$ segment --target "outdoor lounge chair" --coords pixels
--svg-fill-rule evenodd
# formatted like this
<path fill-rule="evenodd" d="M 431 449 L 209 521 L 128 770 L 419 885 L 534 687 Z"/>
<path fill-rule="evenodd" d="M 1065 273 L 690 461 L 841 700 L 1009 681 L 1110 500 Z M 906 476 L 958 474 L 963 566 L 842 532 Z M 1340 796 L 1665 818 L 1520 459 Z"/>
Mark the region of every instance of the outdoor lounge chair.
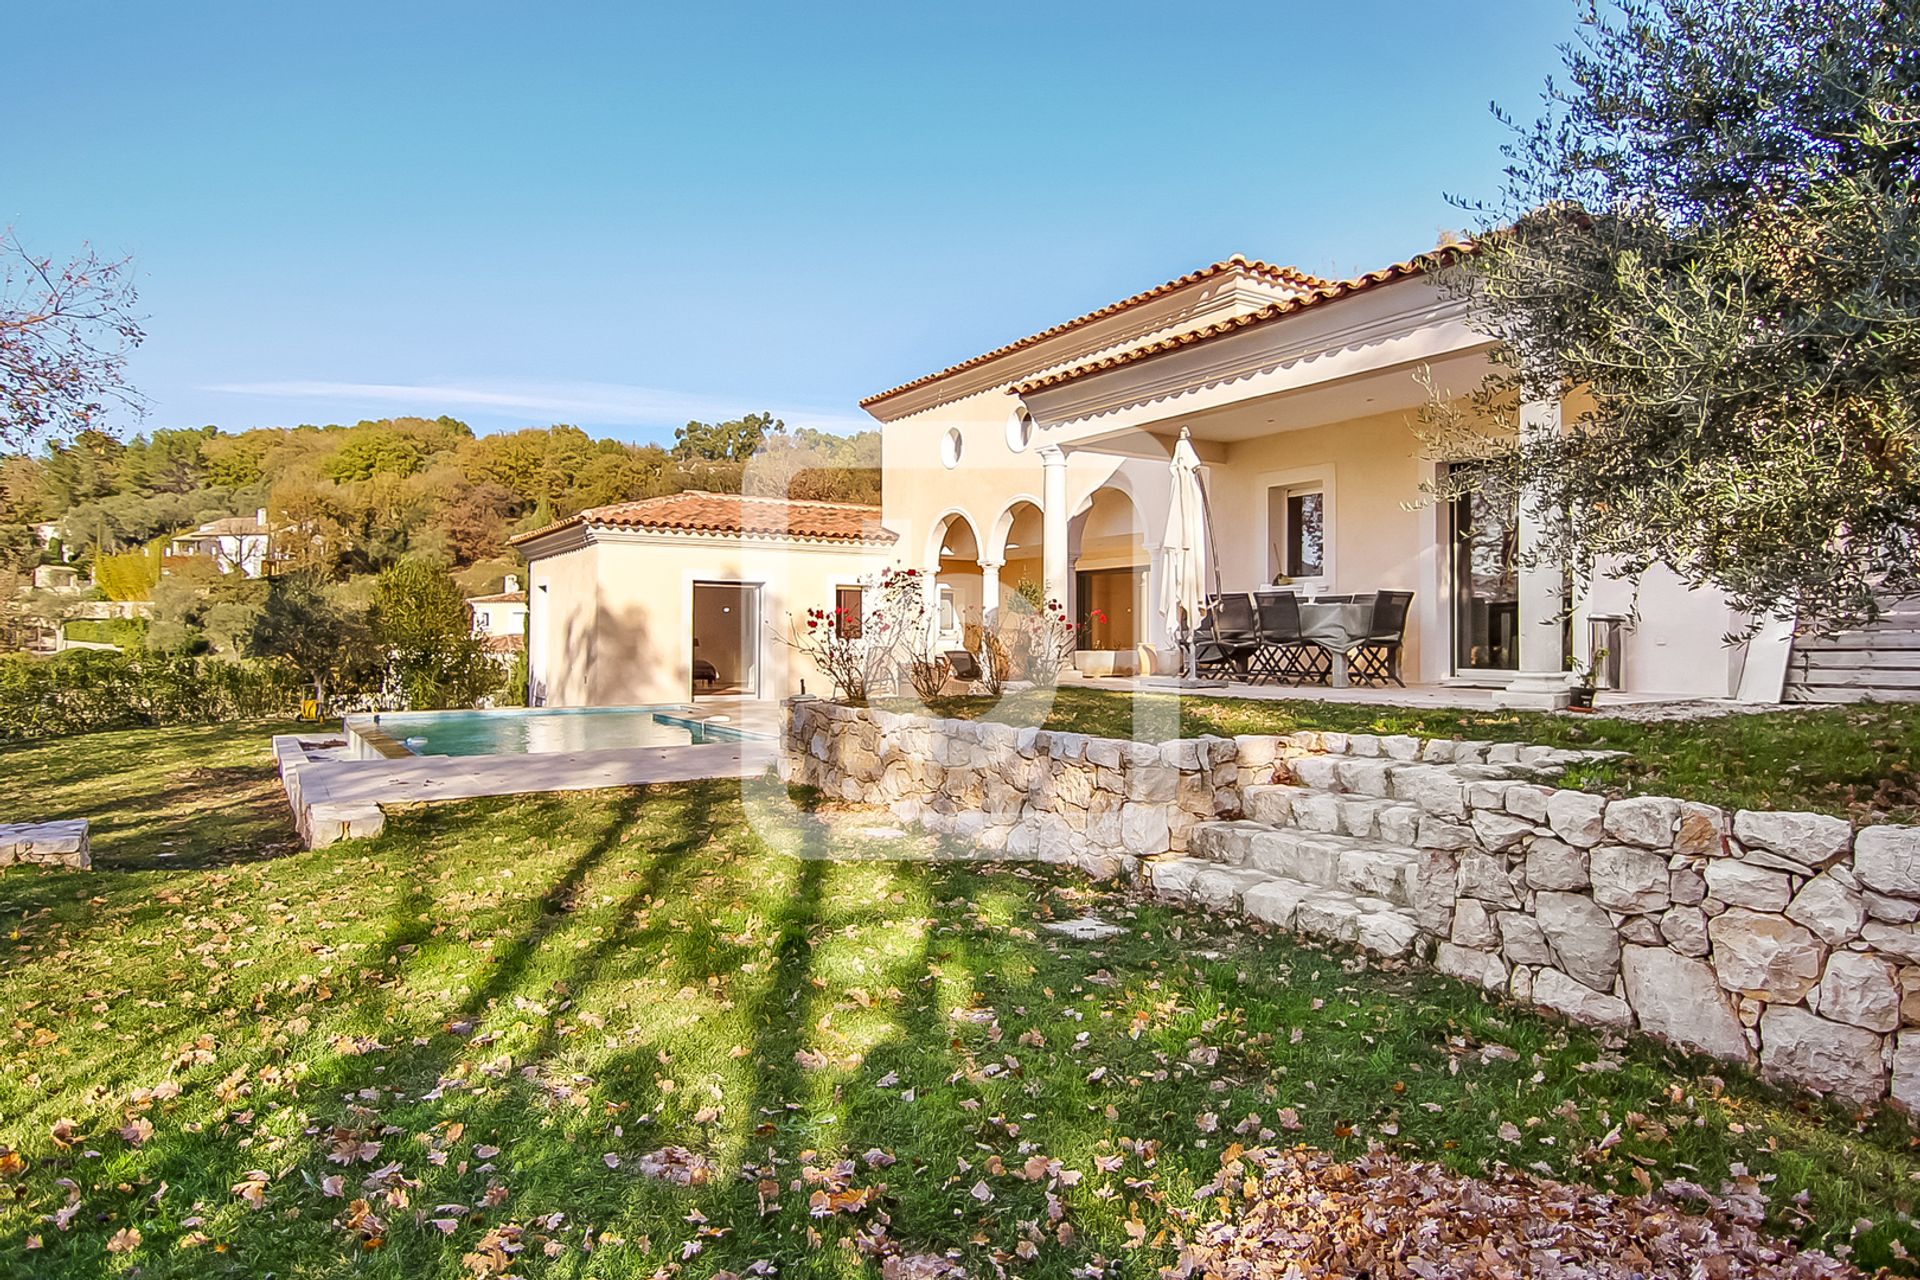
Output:
<path fill-rule="evenodd" d="M 985 675 L 975 655 L 964 649 L 951 649 L 943 651 L 951 678 L 970 684 L 984 679 Z"/>
<path fill-rule="evenodd" d="M 1291 592 L 1260 592 L 1253 597 L 1257 608 L 1259 647 L 1252 659 L 1252 668 L 1257 675 L 1292 684 L 1325 680 L 1331 670 L 1331 660 L 1322 647 L 1303 638 L 1299 598 Z"/>
<path fill-rule="evenodd" d="M 1244 675 L 1248 673 L 1249 661 L 1260 649 L 1259 624 L 1251 599 L 1245 593 L 1213 597 L 1193 639 L 1197 671 L 1213 674 Z"/>
<path fill-rule="evenodd" d="M 1361 684 L 1383 684 L 1389 681 L 1402 687 L 1401 662 L 1404 634 L 1414 593 L 1403 591 L 1380 591 L 1375 594 L 1368 634 L 1349 651 L 1349 680 Z"/>

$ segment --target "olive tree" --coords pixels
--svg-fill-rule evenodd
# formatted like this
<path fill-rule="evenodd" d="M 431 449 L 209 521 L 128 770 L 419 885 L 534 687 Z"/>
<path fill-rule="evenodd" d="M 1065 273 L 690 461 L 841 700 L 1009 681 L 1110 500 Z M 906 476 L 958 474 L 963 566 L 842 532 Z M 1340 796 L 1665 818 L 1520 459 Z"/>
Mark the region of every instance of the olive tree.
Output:
<path fill-rule="evenodd" d="M 1497 339 L 1495 372 L 1470 402 L 1437 406 L 1428 430 L 1439 455 L 1480 459 L 1453 482 L 1530 495 L 1563 518 L 1547 528 L 1538 554 L 1577 569 L 1631 575 L 1663 562 L 1693 585 L 1715 584 L 1753 615 L 1790 610 L 1818 628 L 1846 626 L 1876 616 L 1876 600 L 1917 588 L 1915 530 L 1920 523 L 1920 191 L 1920 5 L 1911 0 L 1622 0 L 1587 12 L 1564 53 L 1565 81 L 1548 83 L 1539 120 L 1513 125 L 1502 191 L 1477 205 L 1473 251 L 1451 255 L 1439 278 L 1471 299 L 1476 322 Z M 1476 419 L 1574 392 L 1565 429 L 1490 447 Z"/>

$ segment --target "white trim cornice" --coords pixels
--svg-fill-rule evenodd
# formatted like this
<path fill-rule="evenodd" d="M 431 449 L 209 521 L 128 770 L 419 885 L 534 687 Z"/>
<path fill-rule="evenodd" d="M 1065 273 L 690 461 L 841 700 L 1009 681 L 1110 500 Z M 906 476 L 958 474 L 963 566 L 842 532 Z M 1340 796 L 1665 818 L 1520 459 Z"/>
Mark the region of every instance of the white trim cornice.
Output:
<path fill-rule="evenodd" d="M 1448 295 L 1422 279 L 1380 288 L 1375 295 L 1286 316 L 1084 376 L 1068 383 L 1029 392 L 1021 399 L 1050 443 L 1070 445 L 1076 428 L 1097 422 L 1102 432 L 1253 398 L 1451 356 L 1492 345 L 1492 339 L 1467 324 L 1467 302 Z M 1151 404 L 1153 413 L 1129 413 Z"/>

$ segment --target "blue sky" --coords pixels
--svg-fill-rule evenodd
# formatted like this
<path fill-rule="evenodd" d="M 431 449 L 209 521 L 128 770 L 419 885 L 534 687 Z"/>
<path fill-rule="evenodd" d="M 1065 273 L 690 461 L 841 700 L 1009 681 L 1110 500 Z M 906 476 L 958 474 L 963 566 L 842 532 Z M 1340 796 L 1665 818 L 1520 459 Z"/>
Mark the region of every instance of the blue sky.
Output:
<path fill-rule="evenodd" d="M 1575 12 L 1556 0 L 1478 0 L 1474 3 L 694 6 L 552 4 L 140 4 L 21 0 L 0 49 L 12 140 L 0 178 L 0 216 L 33 251 L 60 256 L 83 243 L 136 260 L 149 336 L 130 373 L 153 407 L 143 427 L 347 421 L 402 412 L 451 413 L 486 431 L 563 420 L 630 439 L 667 439 L 678 422 L 769 408 L 791 421 L 845 430 L 865 423 L 856 399 L 1238 251 L 1340 276 L 1410 255 L 1466 221 L 1445 194 L 1493 194 L 1500 166 L 1490 100 L 1530 116 Z"/>

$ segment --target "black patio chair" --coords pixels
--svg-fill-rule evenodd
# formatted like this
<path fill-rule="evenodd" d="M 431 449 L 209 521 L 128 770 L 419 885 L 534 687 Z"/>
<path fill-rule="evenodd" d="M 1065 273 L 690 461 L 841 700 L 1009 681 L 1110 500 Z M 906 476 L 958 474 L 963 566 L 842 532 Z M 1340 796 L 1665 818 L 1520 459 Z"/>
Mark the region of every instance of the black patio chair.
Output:
<path fill-rule="evenodd" d="M 1249 661 L 1259 650 L 1259 623 L 1251 600 L 1246 594 L 1231 594 L 1212 598 L 1194 636 L 1196 670 L 1216 674 L 1243 675 L 1248 673 Z"/>
<path fill-rule="evenodd" d="M 1405 591 L 1379 591 L 1374 598 L 1368 635 L 1349 650 L 1349 680 L 1359 684 L 1382 684 L 1389 682 L 1405 688 L 1401 672 L 1401 663 L 1404 635 L 1414 593 Z"/>
<path fill-rule="evenodd" d="M 943 652 L 951 677 L 970 684 L 985 679 L 984 674 L 975 655 L 964 649 L 950 649 Z"/>
<path fill-rule="evenodd" d="M 1291 592 L 1261 592 L 1253 596 L 1257 607 L 1259 647 L 1252 660 L 1253 669 L 1259 675 L 1290 684 L 1325 681 L 1331 673 L 1331 658 L 1323 647 L 1303 637 L 1299 597 Z"/>

